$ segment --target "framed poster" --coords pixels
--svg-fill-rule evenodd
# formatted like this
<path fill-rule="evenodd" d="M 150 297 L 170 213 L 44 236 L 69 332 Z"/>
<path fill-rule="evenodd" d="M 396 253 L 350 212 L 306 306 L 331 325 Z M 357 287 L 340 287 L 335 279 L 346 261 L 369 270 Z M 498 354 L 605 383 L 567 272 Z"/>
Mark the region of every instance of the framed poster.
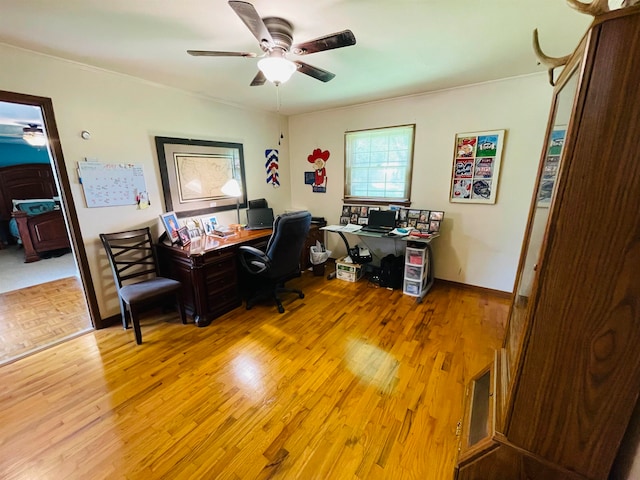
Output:
<path fill-rule="evenodd" d="M 238 208 L 246 208 L 246 186 L 244 166 L 243 144 L 167 137 L 155 137 L 166 209 L 175 212 L 178 217 L 205 215 L 213 211 L 237 209 L 236 197 L 225 194 L 222 189 L 226 182 L 232 178 L 237 180 L 241 190 L 241 196 L 238 200 Z"/>
<path fill-rule="evenodd" d="M 462 203 L 477 203 L 494 204 L 496 200 L 501 159 L 505 130 L 489 131 L 457 134 L 455 138 L 455 144 L 449 202 Z"/>

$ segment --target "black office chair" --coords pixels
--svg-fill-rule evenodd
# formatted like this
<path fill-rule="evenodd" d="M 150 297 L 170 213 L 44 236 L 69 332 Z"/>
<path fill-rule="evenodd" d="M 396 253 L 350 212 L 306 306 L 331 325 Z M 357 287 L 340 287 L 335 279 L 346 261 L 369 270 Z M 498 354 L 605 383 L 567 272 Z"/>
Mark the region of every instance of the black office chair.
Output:
<path fill-rule="evenodd" d="M 274 299 L 280 313 L 285 312 L 278 294 L 284 292 L 297 293 L 300 298 L 304 298 L 304 293 L 300 290 L 283 287 L 286 281 L 300 275 L 300 255 L 309 231 L 311 222 L 311 214 L 305 211 L 279 215 L 274 221 L 272 234 L 264 252 L 250 246 L 240 246 L 239 251 L 241 264 L 255 281 L 246 304 L 247 311 L 259 300 L 266 297 L 270 297 Z"/>
<path fill-rule="evenodd" d="M 137 344 L 142 344 L 142 339 L 138 314 L 142 307 L 165 300 L 168 295 L 175 295 L 183 324 L 186 324 L 186 318 L 185 309 L 181 293 L 181 282 L 160 276 L 157 258 L 149 228 L 143 228 L 134 230 L 116 233 L 100 234 L 101 240 L 106 251 L 120 298 L 120 307 L 123 325 L 126 330 L 129 326 L 129 316 L 133 325 Z"/>

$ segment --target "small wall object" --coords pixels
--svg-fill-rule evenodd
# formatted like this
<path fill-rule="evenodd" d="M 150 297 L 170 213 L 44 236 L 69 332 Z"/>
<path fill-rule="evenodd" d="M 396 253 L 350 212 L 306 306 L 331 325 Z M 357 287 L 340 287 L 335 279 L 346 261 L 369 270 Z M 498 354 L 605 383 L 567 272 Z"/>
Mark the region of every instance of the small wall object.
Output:
<path fill-rule="evenodd" d="M 307 161 L 314 165 L 314 172 L 305 172 L 305 184 L 309 184 L 312 185 L 313 192 L 320 193 L 326 193 L 327 178 L 325 165 L 328 160 L 330 155 L 330 151 L 323 151 L 320 149 L 314 149 L 313 153 L 307 157 Z"/>
<path fill-rule="evenodd" d="M 267 177 L 266 178 L 266 182 L 271 184 L 275 188 L 281 187 L 280 186 L 278 169 L 279 167 L 279 151 L 275 149 L 265 149 L 265 155 L 266 161 L 265 165 Z"/>

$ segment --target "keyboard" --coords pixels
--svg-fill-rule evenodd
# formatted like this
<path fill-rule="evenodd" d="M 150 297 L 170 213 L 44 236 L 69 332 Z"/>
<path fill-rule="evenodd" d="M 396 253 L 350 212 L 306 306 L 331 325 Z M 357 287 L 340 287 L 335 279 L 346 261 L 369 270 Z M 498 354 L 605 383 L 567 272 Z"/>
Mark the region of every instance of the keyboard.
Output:
<path fill-rule="evenodd" d="M 247 226 L 246 225 L 245 230 L 257 230 L 268 229 L 272 228 L 272 225 L 256 225 L 252 226 Z"/>
<path fill-rule="evenodd" d="M 394 227 L 377 227 L 364 226 L 361 230 L 365 232 L 378 233 L 388 233 L 392 231 Z"/>

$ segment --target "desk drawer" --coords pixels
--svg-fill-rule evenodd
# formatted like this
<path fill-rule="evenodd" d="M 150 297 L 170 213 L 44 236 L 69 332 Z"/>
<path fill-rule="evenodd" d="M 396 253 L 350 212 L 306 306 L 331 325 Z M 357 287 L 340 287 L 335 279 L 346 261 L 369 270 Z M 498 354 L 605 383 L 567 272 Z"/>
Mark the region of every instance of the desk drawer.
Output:
<path fill-rule="evenodd" d="M 205 280 L 206 289 L 208 298 L 213 298 L 222 294 L 223 292 L 227 295 L 237 296 L 237 282 L 235 270 L 230 276 L 218 275 L 212 276 L 208 276 Z"/>
<path fill-rule="evenodd" d="M 223 277 L 231 278 L 235 279 L 236 275 L 236 262 L 234 257 L 230 257 L 228 258 L 218 259 L 211 262 L 206 262 L 204 266 L 205 278 L 208 283 L 210 278 Z"/>
<path fill-rule="evenodd" d="M 209 304 L 208 313 L 216 317 L 224 314 L 234 309 L 242 304 L 242 302 L 240 298 L 234 290 L 229 290 L 228 294 L 223 291 L 221 295 L 212 298 L 208 298 Z"/>

